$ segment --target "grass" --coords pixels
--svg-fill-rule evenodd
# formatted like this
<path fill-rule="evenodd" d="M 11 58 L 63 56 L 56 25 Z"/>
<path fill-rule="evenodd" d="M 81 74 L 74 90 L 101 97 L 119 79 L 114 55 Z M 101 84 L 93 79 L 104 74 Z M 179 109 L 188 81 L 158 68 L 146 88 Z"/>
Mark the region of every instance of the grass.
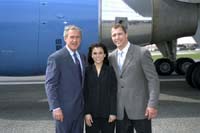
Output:
<path fill-rule="evenodd" d="M 200 51 L 194 51 L 196 52 L 191 52 L 193 53 L 189 52 L 187 53 L 186 51 L 183 55 L 183 53 L 179 54 L 178 52 L 177 56 L 177 59 L 181 57 L 185 57 L 192 58 L 194 60 L 200 60 Z M 152 57 L 154 61 L 158 59 L 159 58 L 161 58 L 164 57 L 160 54 L 155 54 L 157 55 L 152 54 Z"/>

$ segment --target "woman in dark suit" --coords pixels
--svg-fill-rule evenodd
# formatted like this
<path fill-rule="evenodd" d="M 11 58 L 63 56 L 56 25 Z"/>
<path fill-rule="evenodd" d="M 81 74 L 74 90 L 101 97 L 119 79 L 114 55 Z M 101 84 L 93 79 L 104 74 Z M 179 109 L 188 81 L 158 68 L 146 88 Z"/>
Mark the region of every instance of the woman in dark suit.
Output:
<path fill-rule="evenodd" d="M 109 67 L 108 57 L 108 53 L 106 48 L 103 44 L 99 43 L 95 44 L 92 44 L 90 48 L 89 47 L 88 60 L 89 65 L 86 69 L 85 74 L 84 90 L 85 108 L 85 117 L 86 129 L 86 133 L 99 133 L 100 130 L 101 132 L 102 133 L 114 133 L 115 122 L 116 118 L 116 100 L 117 86 L 117 82 L 114 70 L 110 65 Z"/>

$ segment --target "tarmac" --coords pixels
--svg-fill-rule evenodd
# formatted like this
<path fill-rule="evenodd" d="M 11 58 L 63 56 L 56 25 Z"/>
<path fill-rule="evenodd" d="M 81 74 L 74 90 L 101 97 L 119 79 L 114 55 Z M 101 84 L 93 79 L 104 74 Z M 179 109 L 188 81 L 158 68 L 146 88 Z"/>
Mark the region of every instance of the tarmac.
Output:
<path fill-rule="evenodd" d="M 48 105 L 45 92 L 43 81 L 44 76 L 39 80 L 35 80 L 34 84 L 32 81 L 25 84 L 20 84 L 17 80 L 15 84 L 10 81 L 15 81 L 15 78 L 7 82 L 1 79 L 0 84 L 0 133 L 55 133 L 54 122 L 51 115 L 48 109 Z M 168 80 L 164 77 L 161 77 L 161 89 L 159 107 L 159 114 L 157 118 L 152 120 L 152 127 L 153 133 L 200 133 L 200 90 L 195 89 L 190 87 L 184 80 L 185 79 L 180 80 L 180 78 L 172 78 L 175 80 Z"/>

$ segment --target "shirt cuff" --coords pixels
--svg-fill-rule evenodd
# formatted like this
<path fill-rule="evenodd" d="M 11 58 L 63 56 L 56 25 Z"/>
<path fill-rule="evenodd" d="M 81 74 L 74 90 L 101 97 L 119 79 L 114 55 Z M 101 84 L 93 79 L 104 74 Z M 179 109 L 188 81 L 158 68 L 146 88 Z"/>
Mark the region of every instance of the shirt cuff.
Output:
<path fill-rule="evenodd" d="M 62 108 L 59 107 L 54 109 L 52 110 L 54 111 L 56 111 Z"/>

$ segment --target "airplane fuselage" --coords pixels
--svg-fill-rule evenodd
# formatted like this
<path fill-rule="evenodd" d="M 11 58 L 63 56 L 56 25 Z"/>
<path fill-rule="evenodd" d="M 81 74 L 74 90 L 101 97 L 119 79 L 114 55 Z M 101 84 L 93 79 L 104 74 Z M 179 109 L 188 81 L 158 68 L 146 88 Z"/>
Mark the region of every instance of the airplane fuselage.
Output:
<path fill-rule="evenodd" d="M 197 8 L 195 4 L 188 4 L 181 2 L 180 3 L 173 0 L 168 0 L 167 2 L 158 0 L 75 0 L 48 0 L 44 1 L 38 0 L 1 0 L 0 3 L 0 75 L 14 76 L 29 75 L 37 75 L 44 74 L 45 72 L 47 58 L 50 54 L 63 47 L 65 43 L 63 40 L 63 30 L 65 25 L 69 25 L 71 24 L 79 26 L 82 30 L 83 34 L 80 51 L 87 54 L 88 48 L 92 43 L 100 41 L 104 43 L 110 51 L 114 48 L 111 40 L 110 31 L 111 26 L 115 23 L 120 23 L 127 27 L 130 41 L 136 44 L 146 44 L 174 39 L 181 36 L 192 35 L 195 33 L 197 25 L 197 14 L 196 12 Z M 168 15 L 166 11 L 170 11 L 180 10 L 175 13 L 169 15 L 169 20 L 175 16 L 179 15 L 178 19 L 182 22 L 176 21 L 172 23 L 168 21 L 165 21 L 163 16 L 158 16 L 161 14 Z M 159 7 L 164 5 L 164 9 Z M 168 7 L 165 5 L 173 5 Z M 171 28 L 171 30 L 167 31 L 166 30 Z"/>

